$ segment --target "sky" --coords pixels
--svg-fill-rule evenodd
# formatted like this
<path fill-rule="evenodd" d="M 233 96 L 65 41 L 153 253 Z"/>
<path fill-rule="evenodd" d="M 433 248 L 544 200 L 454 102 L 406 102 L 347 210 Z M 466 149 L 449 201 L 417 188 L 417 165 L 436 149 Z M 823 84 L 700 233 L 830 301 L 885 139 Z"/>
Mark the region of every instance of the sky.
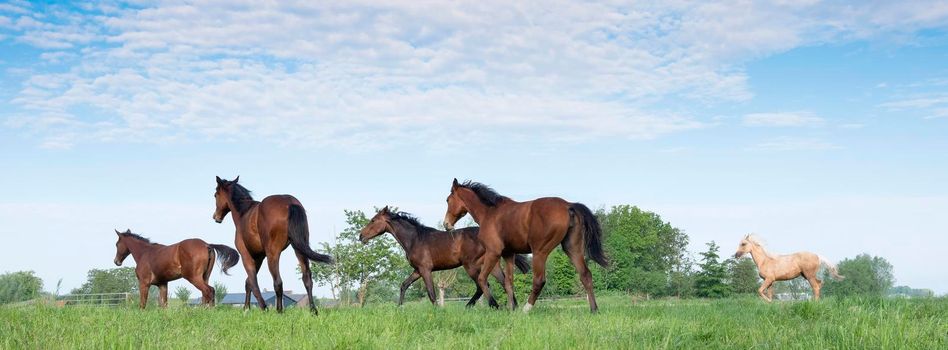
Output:
<path fill-rule="evenodd" d="M 271 194 L 293 194 L 308 211 L 312 242 L 331 242 L 345 224 L 343 211 L 394 205 L 434 227 L 443 217 L 452 179 L 481 181 L 517 201 L 553 195 L 601 209 L 628 203 L 655 212 L 690 236 L 689 250 L 697 254 L 712 239 L 729 255 L 745 233 L 758 233 L 773 252 L 814 251 L 836 262 L 863 253 L 884 257 L 893 265 L 897 284 L 948 292 L 948 203 L 948 3 L 941 1 L 673 1 L 645 2 L 555 1 L 423 1 L 269 2 L 245 1 L 0 2 L 0 239 L 0 272 L 32 270 L 45 281 L 45 290 L 65 292 L 82 284 L 89 269 L 113 267 L 115 229 L 129 229 L 164 244 L 195 237 L 214 243 L 234 244 L 233 222 L 213 223 L 215 176 L 239 179 L 259 199 Z M 303 291 L 291 252 L 280 265 L 286 290 Z M 242 291 L 245 273 L 237 266 L 228 277 L 215 270 L 212 280 L 224 283 L 231 292 Z M 260 273 L 261 286 L 273 288 L 267 272 Z M 315 294 L 329 296 L 328 288 L 318 287 Z"/>

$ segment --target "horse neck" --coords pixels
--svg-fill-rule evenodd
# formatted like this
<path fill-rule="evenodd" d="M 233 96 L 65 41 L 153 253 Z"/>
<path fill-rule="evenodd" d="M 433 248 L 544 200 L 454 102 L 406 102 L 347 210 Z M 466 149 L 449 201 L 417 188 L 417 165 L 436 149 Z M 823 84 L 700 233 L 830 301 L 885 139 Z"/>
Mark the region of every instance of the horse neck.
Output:
<path fill-rule="evenodd" d="M 399 244 L 400 244 L 407 253 L 414 247 L 418 237 L 417 228 L 412 225 L 396 219 L 390 221 L 391 233 Z"/>
<path fill-rule="evenodd" d="M 242 223 L 243 216 L 249 213 L 253 209 L 255 205 L 260 202 L 255 201 L 251 201 L 251 204 L 242 212 L 238 211 L 239 206 L 232 201 L 228 201 L 228 205 L 230 209 L 231 216 L 234 222 L 236 227 L 241 227 Z"/>
<path fill-rule="evenodd" d="M 154 244 L 139 240 L 135 238 L 130 237 L 126 240 L 126 244 L 133 258 L 136 262 L 140 261 L 141 257 L 153 249 Z"/>
<path fill-rule="evenodd" d="M 481 200 L 473 190 L 467 189 L 459 192 L 459 195 L 463 201 L 468 210 L 468 212 L 477 224 L 483 225 L 482 220 L 486 218 L 491 213 L 494 208 L 482 202 Z"/>
<path fill-rule="evenodd" d="M 769 261 L 773 260 L 773 257 L 761 246 L 757 244 L 753 244 L 751 250 L 751 254 L 753 259 L 758 267 L 759 268 L 764 264 Z"/>

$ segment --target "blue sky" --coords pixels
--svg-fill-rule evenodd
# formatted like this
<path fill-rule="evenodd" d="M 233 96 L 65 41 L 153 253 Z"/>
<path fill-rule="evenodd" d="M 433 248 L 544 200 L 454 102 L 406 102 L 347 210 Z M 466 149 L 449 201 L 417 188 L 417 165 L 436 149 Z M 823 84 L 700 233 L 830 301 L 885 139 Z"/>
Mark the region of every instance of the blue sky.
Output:
<path fill-rule="evenodd" d="M 164 243 L 196 236 L 210 242 L 233 243 L 233 225 L 212 222 L 214 175 L 240 180 L 259 197 L 280 192 L 297 195 L 309 211 L 313 242 L 330 241 L 344 224 L 343 208 L 366 210 L 391 203 L 434 226 L 442 217 L 451 178 L 478 180 L 519 201 L 551 194 L 599 208 L 628 203 L 656 212 L 690 235 L 692 252 L 714 239 L 729 253 L 744 233 L 758 232 L 775 252 L 811 250 L 837 261 L 863 252 L 884 257 L 894 264 L 898 283 L 948 293 L 948 274 L 930 266 L 947 266 L 948 186 L 948 6 L 942 2 L 843 2 L 801 1 L 785 3 L 666 2 L 631 5 L 591 2 L 445 4 L 421 2 L 280 3 L 258 6 L 227 1 L 106 3 L 91 4 L 0 2 L 0 157 L 4 194 L 0 202 L 0 233 L 11 249 L 0 257 L 0 271 L 36 270 L 50 290 L 61 277 L 65 291 L 81 284 L 88 269 L 111 267 L 115 228 L 128 228 Z M 281 266 L 288 289 L 303 289 L 288 259 Z M 214 278 L 242 291 L 244 272 Z M 261 272 L 262 286 L 271 280 Z"/>

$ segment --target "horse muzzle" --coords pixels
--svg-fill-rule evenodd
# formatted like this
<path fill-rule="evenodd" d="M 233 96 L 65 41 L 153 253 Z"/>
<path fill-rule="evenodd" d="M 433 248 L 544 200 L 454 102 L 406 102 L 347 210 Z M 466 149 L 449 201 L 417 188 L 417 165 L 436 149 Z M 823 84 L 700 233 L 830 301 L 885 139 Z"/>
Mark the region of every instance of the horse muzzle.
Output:
<path fill-rule="evenodd" d="M 114 264 L 117 266 L 121 266 L 122 264 L 121 260 L 120 262 L 117 258 L 113 260 Z"/>
<path fill-rule="evenodd" d="M 220 218 L 215 215 L 213 215 L 212 218 L 215 222 L 219 224 L 222 223 L 223 219 L 224 218 Z"/>

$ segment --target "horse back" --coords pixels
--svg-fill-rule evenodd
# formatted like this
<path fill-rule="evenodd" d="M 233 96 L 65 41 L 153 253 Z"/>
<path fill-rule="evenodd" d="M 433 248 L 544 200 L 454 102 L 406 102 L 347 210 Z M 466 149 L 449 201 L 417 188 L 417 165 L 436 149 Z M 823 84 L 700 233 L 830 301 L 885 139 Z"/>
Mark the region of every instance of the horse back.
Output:
<path fill-rule="evenodd" d="M 265 198 L 254 208 L 255 212 L 251 219 L 254 221 L 248 224 L 255 231 L 249 234 L 256 239 L 256 244 L 248 245 L 249 250 L 253 253 L 263 253 L 267 246 L 274 245 L 281 251 L 289 244 L 287 233 L 289 208 L 292 205 L 302 205 L 296 198 L 290 195 L 283 194 L 279 195 L 272 195 Z"/>
<path fill-rule="evenodd" d="M 565 235 L 570 223 L 569 207 L 570 203 L 558 197 L 544 197 L 529 201 L 508 204 L 498 216 L 498 229 L 504 237 L 505 245 L 518 253 L 529 253 L 532 247 L 549 238 L 562 240 Z"/>

